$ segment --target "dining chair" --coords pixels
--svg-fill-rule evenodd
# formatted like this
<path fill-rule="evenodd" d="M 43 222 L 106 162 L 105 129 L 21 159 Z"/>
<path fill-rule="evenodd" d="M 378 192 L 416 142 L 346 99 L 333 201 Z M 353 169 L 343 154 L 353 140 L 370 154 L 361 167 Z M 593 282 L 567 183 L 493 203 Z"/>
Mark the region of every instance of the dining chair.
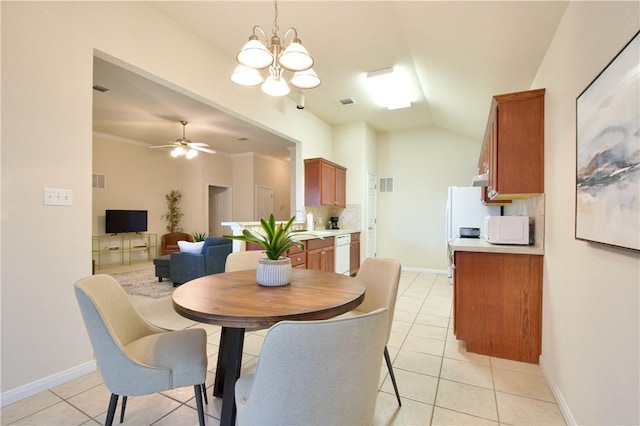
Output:
<path fill-rule="evenodd" d="M 235 271 L 257 269 L 260 258 L 266 257 L 264 251 L 258 250 L 245 250 L 247 251 L 233 252 L 227 256 L 225 267 L 225 272 L 233 272 Z"/>
<path fill-rule="evenodd" d="M 363 302 L 353 310 L 343 315 L 346 316 L 362 315 L 380 308 L 387 308 L 389 312 L 384 350 L 384 356 L 399 406 L 402 405 L 387 345 L 391 331 L 401 272 L 401 265 L 399 261 L 387 258 L 379 258 L 369 257 L 364 260 L 355 278 L 365 283 L 365 298 Z"/>
<path fill-rule="evenodd" d="M 135 309 L 128 296 L 117 281 L 111 275 L 99 274 L 82 279 L 75 283 L 74 290 L 93 349 L 97 363 L 105 384 L 111 394 L 105 425 L 112 425 L 119 396 L 123 396 L 121 409 L 120 422 L 124 419 L 127 397 L 150 394 L 190 385 L 194 386 L 199 425 L 204 426 L 203 394 L 206 402 L 205 381 L 207 367 L 206 332 L 200 328 L 175 331 L 166 331 L 147 322 Z"/>
<path fill-rule="evenodd" d="M 235 393 L 238 425 L 363 425 L 372 423 L 375 407 L 386 331 L 388 310 L 384 308 L 359 316 L 317 321 L 282 321 L 271 327 L 265 337 L 254 374 L 240 377 L 236 382 Z"/>

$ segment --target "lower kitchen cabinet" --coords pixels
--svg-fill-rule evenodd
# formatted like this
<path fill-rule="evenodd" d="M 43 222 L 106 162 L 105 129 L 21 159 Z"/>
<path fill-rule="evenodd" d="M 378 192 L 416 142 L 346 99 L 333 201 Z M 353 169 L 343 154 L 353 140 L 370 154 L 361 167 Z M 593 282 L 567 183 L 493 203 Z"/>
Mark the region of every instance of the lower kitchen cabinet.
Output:
<path fill-rule="evenodd" d="M 291 260 L 292 267 L 300 269 L 306 269 L 307 250 L 302 250 L 299 246 L 295 246 L 287 251 L 287 255 Z"/>
<path fill-rule="evenodd" d="M 307 269 L 320 270 L 330 272 L 334 272 L 334 237 L 330 237 L 328 238 L 307 240 L 307 254 L 306 265 Z"/>
<path fill-rule="evenodd" d="M 542 311 L 542 282 L 543 256 L 537 255 L 455 251 L 454 256 L 454 333 L 459 340 L 467 341 L 467 351 L 508 359 L 538 364 L 541 351 Z"/>

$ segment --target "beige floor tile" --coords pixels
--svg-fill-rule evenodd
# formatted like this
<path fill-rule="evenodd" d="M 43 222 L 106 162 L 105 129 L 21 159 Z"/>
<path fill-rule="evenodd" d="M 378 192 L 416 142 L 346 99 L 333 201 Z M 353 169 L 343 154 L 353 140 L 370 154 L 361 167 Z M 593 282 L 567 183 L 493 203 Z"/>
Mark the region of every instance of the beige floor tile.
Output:
<path fill-rule="evenodd" d="M 542 400 L 552 402 L 556 401 L 544 377 L 537 375 L 493 368 L 493 373 L 495 385 L 495 389 L 499 391 Z"/>
<path fill-rule="evenodd" d="M 543 375 L 542 370 L 538 364 L 534 364 L 510 360 L 500 358 L 492 357 L 491 360 L 492 367 L 497 368 L 508 370 L 516 371 L 530 374 Z"/>
<path fill-rule="evenodd" d="M 437 377 L 440 375 L 441 364 L 442 362 L 442 357 L 438 356 L 416 352 L 405 349 L 401 349 L 393 362 L 394 369 L 402 369 L 432 376 Z"/>
<path fill-rule="evenodd" d="M 489 356 L 468 352 L 466 349 L 466 345 L 463 341 L 453 340 L 447 340 L 444 352 L 445 357 L 479 364 L 488 366 L 492 364 Z"/>
<path fill-rule="evenodd" d="M 506 423 L 510 425 L 542 425 L 546 426 L 557 425 L 566 425 L 564 419 L 558 407 L 555 403 L 549 402 L 498 392 L 497 391 L 496 395 L 500 419 L 501 423 Z"/>
<path fill-rule="evenodd" d="M 162 418 L 180 406 L 180 403 L 170 398 L 158 393 L 150 395 L 138 396 L 128 398 L 126 408 L 125 417 L 123 425 L 149 425 Z M 104 425 L 106 417 L 106 409 L 105 412 L 95 419 Z M 119 419 L 119 407 L 116 412 Z"/>
<path fill-rule="evenodd" d="M 1 425 L 7 425 L 25 417 L 31 415 L 56 404 L 62 401 L 60 397 L 49 391 L 45 391 L 37 394 L 14 403 L 3 407 L 0 413 Z"/>
<path fill-rule="evenodd" d="M 392 332 L 396 332 L 397 333 L 406 335 L 410 331 L 413 324 L 408 322 L 394 320 L 392 323 L 392 329 L 391 327 Z"/>
<path fill-rule="evenodd" d="M 405 370 L 394 368 L 394 372 L 398 388 L 401 398 L 405 398 L 429 404 L 433 404 L 438 383 L 438 378 Z M 390 377 L 387 375 L 380 389 L 395 396 L 395 392 Z"/>
<path fill-rule="evenodd" d="M 404 343 L 403 348 L 418 352 L 426 353 L 434 355 L 442 356 L 444 350 L 445 344 L 445 340 L 422 337 L 408 335 Z"/>
<path fill-rule="evenodd" d="M 433 326 L 447 328 L 449 323 L 449 318 L 445 316 L 439 316 L 427 314 L 418 314 L 418 315 L 415 321 L 416 324 L 430 325 Z"/>
<path fill-rule="evenodd" d="M 464 361 L 461 361 L 449 358 L 443 358 L 441 377 L 445 379 L 486 388 L 493 389 L 493 380 L 491 367 Z"/>
<path fill-rule="evenodd" d="M 423 304 L 423 301 L 418 299 L 405 297 L 400 296 L 396 302 L 395 311 L 399 311 L 413 313 L 417 314 L 420 310 Z"/>
<path fill-rule="evenodd" d="M 191 407 L 183 405 L 158 421 L 153 426 L 167 426 L 186 425 L 184 426 L 193 425 L 198 425 L 197 411 Z M 206 424 L 210 426 L 219 424 L 218 420 L 207 416 L 206 420 Z"/>
<path fill-rule="evenodd" d="M 421 310 L 417 314 L 424 315 L 449 316 L 451 312 L 451 308 L 452 307 L 437 303 L 435 304 L 430 304 L 426 301 Z"/>
<path fill-rule="evenodd" d="M 479 425 L 484 426 L 499 425 L 499 423 L 486 419 L 450 410 L 440 407 L 435 407 L 431 424 L 435 426 L 445 425 L 456 426 L 470 426 Z"/>
<path fill-rule="evenodd" d="M 243 353 L 248 354 L 255 356 L 259 356 L 264 340 L 264 337 L 256 334 L 250 334 L 245 336 L 243 348 Z"/>
<path fill-rule="evenodd" d="M 407 333 L 399 333 L 395 331 L 392 328 L 387 345 L 389 347 L 396 347 L 398 348 L 403 345 L 407 337 Z"/>
<path fill-rule="evenodd" d="M 103 380 L 98 368 L 97 370 L 55 387 L 51 389 L 52 392 L 64 399 L 67 399 L 77 394 L 85 391 L 102 384 Z"/>
<path fill-rule="evenodd" d="M 444 408 L 495 421 L 499 420 L 498 419 L 495 395 L 493 390 L 451 381 L 447 380 L 441 379 L 438 388 L 435 406 Z"/>
<path fill-rule="evenodd" d="M 432 405 L 419 402 L 403 398 L 401 392 L 402 407 L 399 407 L 395 396 L 396 395 L 384 392 L 379 392 L 376 403 L 376 407 L 373 421 L 373 425 L 379 426 L 396 425 L 428 425 L 432 410 Z"/>
<path fill-rule="evenodd" d="M 12 425 L 33 425 L 40 426 L 44 425 L 51 426 L 56 426 L 79 425 L 90 420 L 90 417 L 84 414 L 71 405 L 63 401 L 17 421 Z"/>
<path fill-rule="evenodd" d="M 432 338 L 444 340 L 446 339 L 447 331 L 445 328 L 428 325 L 418 324 L 414 323 L 409 333 L 409 336 L 423 337 L 428 338 Z"/>
<path fill-rule="evenodd" d="M 402 321 L 406 322 L 413 323 L 418 313 L 414 312 L 404 312 L 399 310 L 395 310 L 394 315 L 394 320 Z"/>
<path fill-rule="evenodd" d="M 102 384 L 78 394 L 68 399 L 68 402 L 90 416 L 91 417 L 96 417 L 102 413 L 106 412 L 108 408 L 111 393 L 104 384 Z"/>

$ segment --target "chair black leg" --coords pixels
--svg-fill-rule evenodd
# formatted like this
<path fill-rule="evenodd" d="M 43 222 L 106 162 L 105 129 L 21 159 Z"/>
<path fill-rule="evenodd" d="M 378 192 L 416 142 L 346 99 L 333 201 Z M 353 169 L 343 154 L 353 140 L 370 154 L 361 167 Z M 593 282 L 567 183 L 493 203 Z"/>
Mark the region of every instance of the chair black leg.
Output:
<path fill-rule="evenodd" d="M 116 408 L 118 399 L 120 397 L 117 395 L 112 393 L 110 399 L 107 415 L 105 422 L 105 426 L 112 426 Z"/>
<path fill-rule="evenodd" d="M 120 423 L 123 423 L 126 406 L 127 400 L 127 396 L 123 396 L 122 404 L 121 408 Z"/>
<path fill-rule="evenodd" d="M 202 387 L 204 385 L 194 385 L 194 389 L 197 408 L 198 418 L 200 426 L 205 426 L 204 411 L 202 399 L 202 393 L 207 391 Z"/>
<path fill-rule="evenodd" d="M 204 402 L 207 406 L 208 404 L 208 398 L 206 392 L 206 382 L 201 385 L 201 388 L 204 399 Z"/>
<path fill-rule="evenodd" d="M 384 351 L 384 355 L 385 359 L 392 382 L 395 392 L 396 396 L 399 406 L 402 406 L 401 401 L 399 393 L 397 386 L 395 377 L 389 353 L 387 348 L 385 345 Z"/>

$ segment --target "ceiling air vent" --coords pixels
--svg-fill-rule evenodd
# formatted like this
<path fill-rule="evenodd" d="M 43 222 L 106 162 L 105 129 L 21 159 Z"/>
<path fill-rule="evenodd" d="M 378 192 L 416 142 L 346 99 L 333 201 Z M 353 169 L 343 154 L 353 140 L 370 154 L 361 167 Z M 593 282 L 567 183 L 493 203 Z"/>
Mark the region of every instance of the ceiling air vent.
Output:
<path fill-rule="evenodd" d="M 95 84 L 93 86 L 94 91 L 95 90 L 101 92 L 105 92 L 110 90 L 109 88 Z"/>
<path fill-rule="evenodd" d="M 357 103 L 352 99 L 354 98 L 345 98 L 340 100 L 339 99 L 339 103 L 343 105 L 344 106 L 353 104 Z"/>
<path fill-rule="evenodd" d="M 393 192 L 394 189 L 393 178 L 380 178 L 379 183 L 379 192 Z"/>

